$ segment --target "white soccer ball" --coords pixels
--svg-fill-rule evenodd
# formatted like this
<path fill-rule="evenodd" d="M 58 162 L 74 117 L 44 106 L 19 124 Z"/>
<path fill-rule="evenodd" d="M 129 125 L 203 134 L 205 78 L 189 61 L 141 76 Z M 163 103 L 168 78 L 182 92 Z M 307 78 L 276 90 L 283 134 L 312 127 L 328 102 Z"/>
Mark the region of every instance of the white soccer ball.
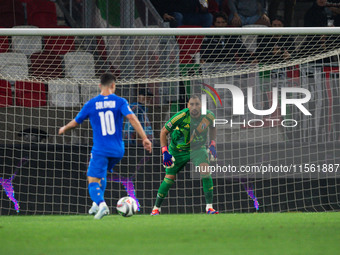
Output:
<path fill-rule="evenodd" d="M 137 204 L 136 200 L 128 196 L 127 196 L 120 199 L 117 204 L 117 209 L 116 207 L 118 214 L 119 214 L 124 217 L 129 217 L 133 215 L 137 212 Z"/>

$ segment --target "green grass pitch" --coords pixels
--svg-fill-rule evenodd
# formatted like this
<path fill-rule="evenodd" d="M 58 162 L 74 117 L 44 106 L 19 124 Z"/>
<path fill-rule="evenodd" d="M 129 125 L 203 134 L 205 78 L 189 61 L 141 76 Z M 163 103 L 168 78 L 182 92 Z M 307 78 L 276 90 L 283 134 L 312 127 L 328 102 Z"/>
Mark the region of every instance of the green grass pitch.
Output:
<path fill-rule="evenodd" d="M 321 254 L 340 254 L 340 212 L 334 212 L 330 213 L 273 213 L 208 215 L 202 214 L 178 215 L 162 215 L 158 216 L 138 215 L 127 218 L 116 215 L 105 216 L 102 220 L 94 220 L 92 216 L 83 215 L 77 216 L 0 216 L 0 254 L 9 255 L 24 254 L 51 255 L 56 254 L 61 255 L 70 254 L 75 255 L 96 254 L 175 254 L 226 254 L 241 255 L 286 254 L 290 255 L 299 254 Z"/>

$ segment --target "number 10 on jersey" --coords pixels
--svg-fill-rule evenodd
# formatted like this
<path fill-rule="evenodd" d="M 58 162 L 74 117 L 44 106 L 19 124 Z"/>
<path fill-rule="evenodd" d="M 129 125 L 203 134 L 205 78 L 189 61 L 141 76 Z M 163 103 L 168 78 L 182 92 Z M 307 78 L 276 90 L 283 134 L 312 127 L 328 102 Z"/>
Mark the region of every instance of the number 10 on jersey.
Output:
<path fill-rule="evenodd" d="M 100 112 L 98 113 L 100 118 L 102 134 L 104 136 L 109 135 L 113 135 L 115 132 L 116 131 L 115 126 L 114 115 L 112 111 L 109 110 L 105 112 Z"/>

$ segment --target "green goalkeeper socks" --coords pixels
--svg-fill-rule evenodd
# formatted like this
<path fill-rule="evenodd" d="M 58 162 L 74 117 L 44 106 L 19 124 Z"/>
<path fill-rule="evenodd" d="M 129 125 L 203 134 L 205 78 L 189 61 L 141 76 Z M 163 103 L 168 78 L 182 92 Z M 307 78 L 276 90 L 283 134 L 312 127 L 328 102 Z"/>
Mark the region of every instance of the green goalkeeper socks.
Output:
<path fill-rule="evenodd" d="M 164 178 L 164 179 L 159 188 L 157 195 L 155 206 L 159 208 L 167 195 L 169 190 L 174 183 L 174 180 L 168 178 Z"/>
<path fill-rule="evenodd" d="M 207 204 L 212 204 L 213 202 L 213 181 L 211 175 L 203 175 L 202 177 L 203 189 L 205 197 L 206 203 Z"/>
<path fill-rule="evenodd" d="M 158 191 L 155 206 L 159 208 L 160 208 L 162 203 L 167 195 L 169 190 L 174 183 L 174 181 L 173 180 L 168 178 L 164 178 L 164 180 L 160 186 Z M 203 190 L 205 195 L 205 199 L 207 204 L 212 204 L 213 200 L 213 181 L 210 175 L 204 175 L 203 177 L 202 175 Z"/>

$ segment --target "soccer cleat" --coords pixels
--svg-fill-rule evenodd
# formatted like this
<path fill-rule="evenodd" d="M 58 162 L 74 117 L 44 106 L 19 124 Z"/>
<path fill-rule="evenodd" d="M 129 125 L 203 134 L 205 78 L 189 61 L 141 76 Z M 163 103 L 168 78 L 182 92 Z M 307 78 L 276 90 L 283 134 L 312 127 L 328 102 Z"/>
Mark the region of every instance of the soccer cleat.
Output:
<path fill-rule="evenodd" d="M 206 213 L 209 214 L 218 214 L 220 213 L 212 208 L 209 208 Z"/>
<path fill-rule="evenodd" d="M 101 219 L 105 216 L 109 214 L 109 209 L 105 202 L 103 204 L 102 202 L 99 206 L 99 209 L 95 216 L 94 215 L 94 219 Z"/>
<path fill-rule="evenodd" d="M 99 208 L 97 204 L 94 202 L 93 201 L 92 206 L 89 210 L 90 211 L 88 211 L 90 215 L 94 215 L 98 212 Z"/>
<path fill-rule="evenodd" d="M 150 215 L 155 216 L 155 215 L 159 215 L 160 214 L 160 210 L 158 209 L 153 209 Z"/>

